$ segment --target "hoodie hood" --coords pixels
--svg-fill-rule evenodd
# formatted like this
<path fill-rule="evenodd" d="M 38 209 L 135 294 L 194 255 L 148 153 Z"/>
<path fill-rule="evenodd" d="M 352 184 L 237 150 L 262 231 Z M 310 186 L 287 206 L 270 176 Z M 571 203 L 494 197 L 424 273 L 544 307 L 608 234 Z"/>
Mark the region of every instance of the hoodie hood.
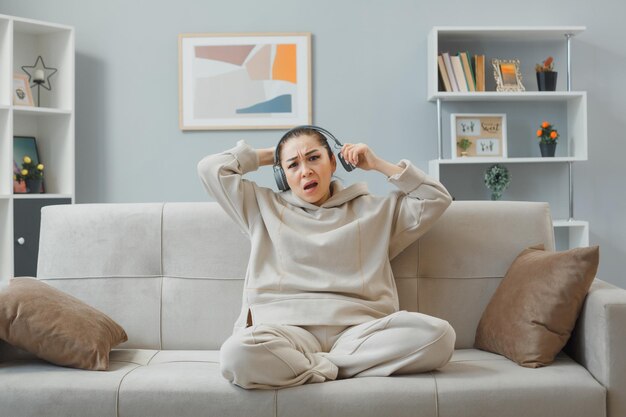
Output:
<path fill-rule="evenodd" d="M 330 185 L 331 191 L 331 197 L 320 206 L 317 206 L 303 200 L 294 194 L 291 189 L 278 194 L 281 198 L 292 205 L 306 209 L 315 210 L 322 208 L 328 208 L 341 206 L 343 204 L 360 196 L 369 194 L 367 184 L 363 182 L 356 183 L 344 188 L 342 184 L 337 180 L 333 180 Z"/>

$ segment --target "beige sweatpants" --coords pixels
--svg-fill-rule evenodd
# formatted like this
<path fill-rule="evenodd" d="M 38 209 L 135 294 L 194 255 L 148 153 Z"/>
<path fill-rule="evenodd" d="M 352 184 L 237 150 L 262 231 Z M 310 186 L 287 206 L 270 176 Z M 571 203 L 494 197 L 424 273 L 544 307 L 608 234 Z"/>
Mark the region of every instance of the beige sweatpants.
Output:
<path fill-rule="evenodd" d="M 457 334 L 447 321 L 423 314 L 403 310 L 379 319 L 353 326 L 301 326 L 258 324 L 239 330 L 226 340 L 220 349 L 220 363 L 222 375 L 234 384 L 247 389 L 272 389 L 353 377 L 380 376 L 426 372 L 443 366 L 451 359 Z"/>

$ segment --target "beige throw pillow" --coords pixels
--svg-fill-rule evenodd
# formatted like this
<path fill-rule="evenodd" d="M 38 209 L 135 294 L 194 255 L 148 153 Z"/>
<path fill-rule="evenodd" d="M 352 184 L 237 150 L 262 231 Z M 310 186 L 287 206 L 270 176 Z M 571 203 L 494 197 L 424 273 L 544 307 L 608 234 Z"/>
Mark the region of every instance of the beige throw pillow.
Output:
<path fill-rule="evenodd" d="M 12 279 L 8 287 L 0 291 L 0 338 L 13 345 L 28 351 L 47 361 L 60 365 L 91 370 L 107 370 L 109 366 L 109 353 L 111 348 L 127 340 L 127 335 L 121 327 L 106 315 L 76 298 L 34 278 L 22 277 Z"/>
<path fill-rule="evenodd" d="M 599 246 L 577 248 L 561 252 L 544 251 L 543 244 L 525 249 L 519 254 L 510 267 L 486 308 L 479 323 L 474 344 L 476 348 L 500 354 L 523 366 L 533 368 L 549 365 L 565 345 L 571 334 L 590 286 L 596 274 L 599 260 Z"/>

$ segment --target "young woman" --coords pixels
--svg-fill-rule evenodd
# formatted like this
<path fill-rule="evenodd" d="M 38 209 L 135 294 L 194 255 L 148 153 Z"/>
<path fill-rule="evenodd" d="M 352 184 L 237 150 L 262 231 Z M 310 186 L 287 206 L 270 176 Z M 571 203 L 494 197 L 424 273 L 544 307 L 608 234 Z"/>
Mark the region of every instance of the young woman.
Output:
<path fill-rule="evenodd" d="M 223 377 L 243 388 L 279 388 L 342 378 L 426 372 L 445 365 L 453 353 L 456 334 L 447 321 L 415 312 L 400 311 L 397 292 L 390 261 L 429 229 L 452 202 L 446 188 L 405 159 L 395 165 L 380 158 L 364 143 L 343 144 L 340 154 L 346 161 L 361 169 L 381 172 L 399 189 L 386 196 L 370 195 L 364 182 L 345 187 L 331 178 L 337 167 L 337 160 L 321 128 L 307 126 L 291 129 L 278 143 L 277 148 L 254 149 L 243 141 L 225 152 L 205 157 L 198 165 L 198 171 L 206 189 L 251 239 L 251 251 L 244 287 L 241 313 L 235 324 L 233 333 L 220 349 L 220 364 Z M 259 186 L 242 176 L 262 166 L 275 164 L 282 167 L 289 189 L 281 193 Z"/>

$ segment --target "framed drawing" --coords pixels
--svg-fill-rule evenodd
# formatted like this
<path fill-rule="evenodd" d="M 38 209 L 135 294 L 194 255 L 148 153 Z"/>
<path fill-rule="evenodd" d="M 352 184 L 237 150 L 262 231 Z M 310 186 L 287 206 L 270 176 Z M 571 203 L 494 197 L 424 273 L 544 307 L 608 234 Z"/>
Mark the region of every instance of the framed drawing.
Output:
<path fill-rule="evenodd" d="M 32 94 L 29 84 L 29 79 L 27 75 L 23 74 L 14 74 L 13 81 L 13 90 L 12 94 L 13 98 L 13 105 L 31 106 L 35 105 L 34 104 Z"/>
<path fill-rule="evenodd" d="M 35 137 L 18 136 L 14 136 L 13 141 L 13 173 L 16 174 L 21 170 L 24 156 L 29 156 L 31 159 L 33 164 L 36 165 L 40 163 Z M 18 182 L 14 180 L 13 184 L 14 186 L 14 193 L 27 193 L 26 186 L 24 181 Z M 39 191 L 41 193 L 45 192 L 44 184 L 42 179 L 41 187 Z"/>
<path fill-rule="evenodd" d="M 451 114 L 452 159 L 468 157 L 507 157 L 506 126 L 506 114 Z"/>
<path fill-rule="evenodd" d="M 509 92 L 517 92 L 526 91 L 522 83 L 522 77 L 520 71 L 520 63 L 518 59 L 510 60 L 491 59 L 494 70 L 494 76 L 496 84 L 496 91 Z"/>
<path fill-rule="evenodd" d="M 312 123 L 311 88 L 311 33 L 238 33 L 232 34 L 179 34 L 179 125 L 182 130 L 274 129 L 286 129 L 299 125 Z"/>

